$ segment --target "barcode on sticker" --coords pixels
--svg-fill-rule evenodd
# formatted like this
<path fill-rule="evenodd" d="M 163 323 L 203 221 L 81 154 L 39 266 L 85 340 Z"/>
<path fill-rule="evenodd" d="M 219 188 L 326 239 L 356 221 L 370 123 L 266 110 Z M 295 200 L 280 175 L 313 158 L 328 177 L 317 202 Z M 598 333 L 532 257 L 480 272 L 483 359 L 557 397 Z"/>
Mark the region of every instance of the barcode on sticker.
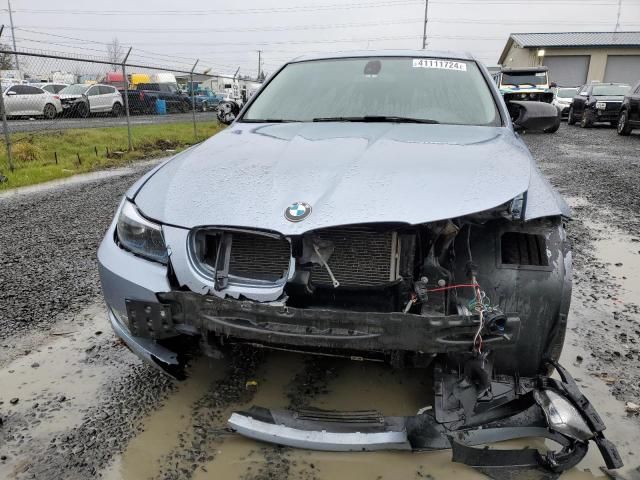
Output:
<path fill-rule="evenodd" d="M 457 61 L 438 59 L 413 59 L 413 68 L 426 68 L 441 69 L 462 71 L 466 71 L 467 67 L 466 63 Z"/>

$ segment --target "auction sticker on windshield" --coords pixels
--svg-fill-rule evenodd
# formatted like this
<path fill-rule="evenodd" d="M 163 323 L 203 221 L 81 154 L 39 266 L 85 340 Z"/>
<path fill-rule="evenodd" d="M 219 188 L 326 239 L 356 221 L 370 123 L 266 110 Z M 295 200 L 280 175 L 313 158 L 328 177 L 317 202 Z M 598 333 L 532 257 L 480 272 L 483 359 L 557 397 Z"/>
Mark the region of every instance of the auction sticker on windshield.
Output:
<path fill-rule="evenodd" d="M 451 60 L 435 59 L 413 59 L 413 68 L 426 68 L 441 69 L 462 71 L 466 71 L 467 67 L 466 63 Z"/>

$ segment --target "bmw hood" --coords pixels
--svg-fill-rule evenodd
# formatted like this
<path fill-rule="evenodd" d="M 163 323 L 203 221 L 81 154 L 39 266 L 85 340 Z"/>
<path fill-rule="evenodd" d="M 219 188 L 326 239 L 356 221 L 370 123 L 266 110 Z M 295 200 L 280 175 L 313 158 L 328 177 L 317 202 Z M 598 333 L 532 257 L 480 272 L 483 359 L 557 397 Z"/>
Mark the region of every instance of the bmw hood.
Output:
<path fill-rule="evenodd" d="M 508 128 L 414 124 L 362 123 L 300 123 L 266 124 L 236 123 L 207 141 L 180 154 L 159 168 L 129 194 L 144 215 L 159 222 L 187 228 L 209 225 L 257 228 L 292 234 L 330 226 L 378 222 L 400 222 L 415 224 L 460 216 L 489 209 L 505 203 L 528 189 L 532 172 L 531 156 L 522 142 Z M 301 221 L 293 222 L 285 217 L 285 211 L 298 202 L 308 205 L 312 211 Z"/>

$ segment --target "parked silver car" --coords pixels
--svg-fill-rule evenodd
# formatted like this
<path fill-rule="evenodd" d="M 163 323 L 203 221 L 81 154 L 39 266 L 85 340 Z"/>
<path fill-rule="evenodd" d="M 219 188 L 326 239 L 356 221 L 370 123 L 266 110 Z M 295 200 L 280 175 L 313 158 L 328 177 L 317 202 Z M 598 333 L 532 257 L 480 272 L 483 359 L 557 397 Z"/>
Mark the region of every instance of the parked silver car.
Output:
<path fill-rule="evenodd" d="M 58 94 L 62 90 L 68 86 L 68 84 L 63 83 L 45 82 L 40 83 L 29 83 L 29 85 L 37 87 L 43 90 L 53 94 Z"/>
<path fill-rule="evenodd" d="M 574 97 L 578 94 L 578 87 L 553 87 L 552 90 L 554 94 L 553 102 L 552 103 L 557 109 L 562 118 L 568 118 L 568 114 Z"/>
<path fill-rule="evenodd" d="M 208 355 L 233 355 L 229 345 L 242 344 L 364 360 L 386 361 L 399 368 L 409 366 L 429 368 L 434 382 L 433 410 L 406 417 L 385 417 L 365 406 L 358 412 L 295 411 L 258 408 L 232 414 L 228 426 L 249 437 L 293 446 L 329 450 L 436 449 L 453 447 L 466 452 L 473 445 L 525 434 L 526 427 L 567 447 L 559 455 L 511 453 L 501 460 L 491 456 L 494 465 L 504 462 L 562 471 L 583 457 L 591 437 L 605 447 L 611 469 L 620 463 L 614 446 L 606 443 L 591 406 L 557 362 L 562 348 L 571 294 L 571 252 L 564 227 L 571 211 L 541 174 L 516 129 L 546 130 L 560 124 L 556 109 L 548 103 L 513 100 L 510 113 L 486 69 L 470 55 L 419 51 L 365 52 L 299 58 L 286 64 L 252 97 L 226 130 L 155 168 L 132 186 L 123 198 L 98 252 L 101 282 L 113 330 L 136 354 L 168 374 L 182 378 L 190 345 Z M 546 374 L 556 367 L 563 380 L 552 380 Z M 485 454 L 471 458 L 461 453 L 456 461 L 473 462 Z M 465 431 L 450 442 L 447 434 Z"/>
<path fill-rule="evenodd" d="M 52 119 L 62 112 L 62 107 L 60 97 L 33 86 L 21 84 L 16 84 L 7 87 L 3 93 L 3 99 L 7 117 L 28 116 L 42 116 L 47 119 Z"/>

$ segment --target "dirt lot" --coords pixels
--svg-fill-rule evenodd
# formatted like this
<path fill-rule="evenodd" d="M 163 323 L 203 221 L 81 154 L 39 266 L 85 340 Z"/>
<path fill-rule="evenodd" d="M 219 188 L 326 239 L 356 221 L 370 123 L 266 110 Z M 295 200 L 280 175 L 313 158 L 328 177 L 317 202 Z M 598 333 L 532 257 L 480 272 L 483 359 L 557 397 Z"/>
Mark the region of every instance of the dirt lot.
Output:
<path fill-rule="evenodd" d="M 255 403 L 265 406 L 309 405 L 343 409 L 377 408 L 386 414 L 409 414 L 425 406 L 428 381 L 419 371 L 396 372 L 382 365 L 241 350 L 229 361 L 200 360 L 193 366 L 190 379 L 177 385 L 143 365 L 113 338 L 100 297 L 94 253 L 122 193 L 149 164 L 116 175 L 98 175 L 90 181 L 0 197 L 0 424 L 0 478 L 217 479 L 374 479 L 483 478 L 465 466 L 449 463 L 450 452 L 421 454 L 393 453 L 338 454 L 300 451 L 259 444 L 226 432 L 223 427 L 229 412 Z M 550 181 L 568 197 L 576 214 L 568 229 L 574 245 L 575 276 L 570 327 L 562 359 L 606 421 L 608 437 L 616 443 L 626 464 L 624 478 L 640 478 L 640 417 L 625 414 L 625 401 L 640 402 L 640 134 L 623 139 L 610 128 L 581 129 L 564 125 L 556 135 L 527 135 L 526 140 Z M 600 455 L 592 447 L 586 459 L 565 478 L 602 478 Z M 258 388 L 246 389 L 247 380 L 255 380 Z"/>

